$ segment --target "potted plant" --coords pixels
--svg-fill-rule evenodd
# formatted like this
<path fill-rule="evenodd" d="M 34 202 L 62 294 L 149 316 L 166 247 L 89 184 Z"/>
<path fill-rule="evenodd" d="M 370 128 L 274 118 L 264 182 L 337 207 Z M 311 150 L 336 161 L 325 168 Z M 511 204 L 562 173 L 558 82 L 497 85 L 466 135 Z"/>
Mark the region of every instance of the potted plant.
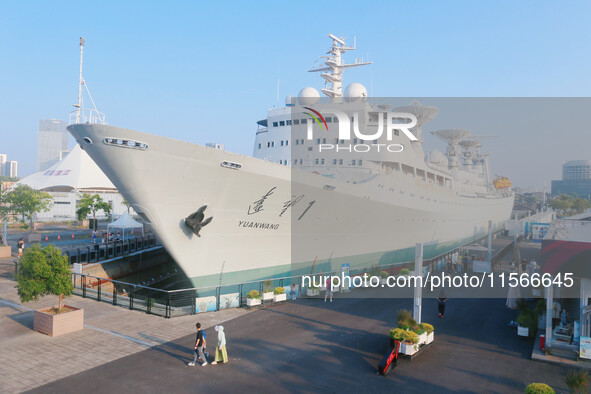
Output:
<path fill-rule="evenodd" d="M 408 276 L 410 273 L 409 269 L 405 268 L 402 268 L 399 273 L 399 275 L 404 276 Z"/>
<path fill-rule="evenodd" d="M 555 392 L 549 385 L 542 383 L 532 383 L 527 386 L 525 390 L 525 394 L 555 394 Z"/>
<path fill-rule="evenodd" d="M 272 290 L 273 281 L 270 279 L 263 281 L 264 290 L 261 296 L 262 302 L 266 301 L 273 300 L 274 296 L 274 294 Z"/>
<path fill-rule="evenodd" d="M 321 286 L 317 285 L 314 284 L 314 281 L 311 281 L 310 286 L 306 288 L 306 295 L 309 296 L 319 296 L 321 288 Z"/>
<path fill-rule="evenodd" d="M 413 331 L 408 330 L 403 333 L 403 340 L 400 346 L 400 352 L 407 355 L 412 355 L 416 353 L 419 349 L 419 344 L 418 346 L 419 339 L 418 335 Z"/>
<path fill-rule="evenodd" d="M 434 338 L 434 328 L 431 324 L 425 323 L 421 323 L 419 326 L 420 328 L 426 332 L 427 338 L 425 344 L 429 344 L 429 343 L 433 342 Z"/>
<path fill-rule="evenodd" d="M 276 287 L 274 290 L 274 302 L 276 302 L 285 301 L 286 299 L 285 289 L 282 287 Z"/>
<path fill-rule="evenodd" d="M 67 257 L 63 255 L 61 250 L 51 245 L 42 248 L 39 244 L 35 244 L 25 250 L 19 261 L 19 269 L 16 277 L 18 294 L 22 302 L 36 301 L 42 296 L 51 294 L 59 297 L 59 303 L 57 307 L 41 309 L 34 312 L 34 330 L 47 334 L 52 337 L 83 329 L 84 321 L 84 309 L 63 304 L 63 298 L 73 294 L 73 286 Z"/>
<path fill-rule="evenodd" d="M 525 337 L 529 337 L 534 336 L 538 325 L 538 321 L 533 311 L 529 310 L 524 310 L 520 312 L 517 319 L 518 327 L 518 336 Z"/>
<path fill-rule="evenodd" d="M 261 303 L 261 298 L 260 293 L 256 290 L 252 290 L 247 293 L 247 306 L 251 307 L 252 306 L 260 305 Z"/>
<path fill-rule="evenodd" d="M 386 271 L 380 271 L 379 273 L 380 279 L 380 283 L 381 285 L 385 285 L 387 284 L 388 272 Z"/>
<path fill-rule="evenodd" d="M 395 328 L 397 329 L 391 329 L 389 333 L 389 337 L 390 347 L 394 349 L 395 343 L 394 341 L 398 341 L 401 344 L 403 340 L 404 342 L 404 330 L 400 328 Z"/>
<path fill-rule="evenodd" d="M 420 345 L 426 344 L 427 340 L 427 335 L 426 331 L 421 328 L 417 325 L 413 330 L 417 335 L 419 339 L 418 342 L 419 346 Z"/>

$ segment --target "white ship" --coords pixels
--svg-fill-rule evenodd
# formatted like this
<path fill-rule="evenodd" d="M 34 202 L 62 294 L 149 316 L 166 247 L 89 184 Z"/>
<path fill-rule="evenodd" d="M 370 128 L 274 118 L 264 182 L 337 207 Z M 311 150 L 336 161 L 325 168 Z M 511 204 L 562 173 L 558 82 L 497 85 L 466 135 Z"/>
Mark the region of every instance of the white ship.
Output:
<path fill-rule="evenodd" d="M 323 67 L 310 71 L 319 71 L 327 83 L 321 91 L 328 97 L 323 100 L 314 88 L 303 88 L 297 98 L 288 97 L 285 108 L 270 109 L 266 119 L 258 122 L 253 157 L 226 152 L 218 147 L 206 147 L 168 138 L 86 121 L 82 115 L 68 129 L 143 219 L 151 224 L 169 252 L 197 287 L 235 283 L 297 274 L 339 271 L 342 264 L 350 264 L 352 270 L 413 261 L 415 243 L 424 243 L 424 258 L 437 255 L 485 234 L 490 220 L 499 229 L 510 216 L 514 197 L 507 179 L 494 185 L 489 173 L 487 155 L 480 152 L 480 140 L 470 137 L 470 131 L 454 129 L 433 132 L 449 144 L 446 154 L 434 151 L 424 155 L 422 126 L 437 114 L 438 109 L 414 103 L 400 109 L 368 100 L 365 88 L 356 82 L 343 90 L 342 78 L 344 69 L 369 64 L 361 61 L 346 65 L 341 56 L 350 49 L 342 38 L 329 35 L 333 42 Z M 402 126 L 372 137 L 358 138 L 354 131 L 362 130 L 365 136 L 376 130 L 387 130 L 392 121 L 417 122 L 407 130 Z"/>

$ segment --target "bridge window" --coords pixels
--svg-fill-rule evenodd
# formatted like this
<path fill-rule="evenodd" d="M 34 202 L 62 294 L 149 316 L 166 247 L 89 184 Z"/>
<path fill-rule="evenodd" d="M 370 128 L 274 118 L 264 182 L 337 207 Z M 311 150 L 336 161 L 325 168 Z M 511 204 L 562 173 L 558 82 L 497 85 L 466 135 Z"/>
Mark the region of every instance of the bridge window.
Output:
<path fill-rule="evenodd" d="M 273 127 L 278 127 L 278 122 L 273 122 Z"/>
<path fill-rule="evenodd" d="M 281 126 L 285 126 L 285 121 L 280 121 L 279 124 Z"/>
<path fill-rule="evenodd" d="M 258 149 L 261 149 L 261 143 L 258 144 Z"/>
<path fill-rule="evenodd" d="M 286 120 L 286 125 L 292 125 L 292 120 Z"/>
<path fill-rule="evenodd" d="M 293 122 L 294 125 L 299 125 L 299 119 L 294 119 Z"/>

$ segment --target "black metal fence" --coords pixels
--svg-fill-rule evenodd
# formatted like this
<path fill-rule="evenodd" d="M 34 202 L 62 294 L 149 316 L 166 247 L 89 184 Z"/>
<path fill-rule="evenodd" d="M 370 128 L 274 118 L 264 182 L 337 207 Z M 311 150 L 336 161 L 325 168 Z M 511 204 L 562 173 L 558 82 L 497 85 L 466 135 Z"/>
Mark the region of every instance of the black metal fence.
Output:
<path fill-rule="evenodd" d="M 14 260 L 16 261 L 8 262 L 0 262 L 0 277 L 3 278 L 13 280 L 18 272 L 18 261 Z"/>
<path fill-rule="evenodd" d="M 260 293 L 270 293 L 277 287 L 283 287 L 290 297 L 290 285 L 294 283 L 302 294 L 302 275 L 216 286 L 175 290 L 164 290 L 142 285 L 77 273 L 72 273 L 72 279 L 76 294 L 86 298 L 90 298 L 135 310 L 139 310 L 168 318 L 172 317 L 245 306 L 248 292 L 255 289 Z M 438 273 L 447 270 L 446 260 L 461 249 L 456 249 L 423 261 L 424 269 L 432 273 Z M 404 263 L 399 263 L 388 266 L 380 266 L 379 269 L 388 271 L 391 275 L 406 267 L 412 271 L 414 267 L 414 260 Z M 368 268 L 352 270 L 350 276 L 361 275 L 368 272 Z M 514 244 L 510 243 L 495 254 L 493 260 L 507 251 Z M 323 275 L 342 274 L 339 272 L 328 272 Z M 486 238 L 482 238 L 472 242 L 481 242 Z"/>
<path fill-rule="evenodd" d="M 149 234 L 148 235 L 140 236 L 124 240 L 119 240 L 107 243 L 93 244 L 75 248 L 63 250 L 63 252 L 68 258 L 70 264 L 79 263 L 92 263 L 109 259 L 122 256 L 152 247 L 156 245 L 155 235 Z"/>

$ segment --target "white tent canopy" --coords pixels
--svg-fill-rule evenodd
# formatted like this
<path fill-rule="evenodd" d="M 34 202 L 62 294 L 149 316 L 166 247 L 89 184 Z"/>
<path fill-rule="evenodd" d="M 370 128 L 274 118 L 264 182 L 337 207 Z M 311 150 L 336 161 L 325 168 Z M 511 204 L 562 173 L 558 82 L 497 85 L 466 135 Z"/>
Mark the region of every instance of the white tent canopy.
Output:
<path fill-rule="evenodd" d="M 63 159 L 52 166 L 48 169 L 31 175 L 21 180 L 17 184 L 25 184 L 37 190 L 52 191 L 61 191 L 74 189 L 79 190 L 89 189 L 96 190 L 116 190 L 114 185 L 84 150 L 77 144 Z"/>
<path fill-rule="evenodd" d="M 122 239 L 125 240 L 125 234 L 126 230 L 129 230 L 141 228 L 142 230 L 142 236 L 143 234 L 143 224 L 132 219 L 126 211 L 115 221 L 107 225 L 107 230 L 109 233 L 111 229 L 119 229 L 123 230 L 123 234 Z"/>

